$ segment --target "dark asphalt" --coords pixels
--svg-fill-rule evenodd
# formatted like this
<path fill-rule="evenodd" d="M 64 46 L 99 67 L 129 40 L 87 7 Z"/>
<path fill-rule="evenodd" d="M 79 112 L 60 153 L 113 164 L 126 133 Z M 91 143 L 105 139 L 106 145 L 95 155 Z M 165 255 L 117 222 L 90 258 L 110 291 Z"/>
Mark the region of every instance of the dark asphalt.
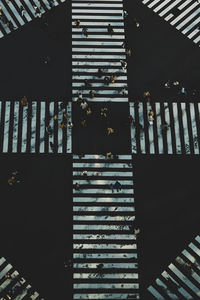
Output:
<path fill-rule="evenodd" d="M 151 91 L 152 101 L 174 101 L 174 102 L 186 99 L 189 101 L 200 101 L 200 49 L 186 37 L 168 23 L 162 19 L 150 9 L 146 6 L 142 4 L 140 0 L 124 0 L 124 8 L 127 9 L 131 18 L 136 18 L 140 24 L 140 28 L 136 28 L 132 25 L 126 25 L 126 38 L 128 43 L 127 47 L 132 49 L 132 56 L 128 60 L 128 72 L 130 100 L 141 99 L 144 91 L 147 90 Z M 164 83 L 168 80 L 177 80 L 187 89 L 188 93 L 187 97 L 183 98 L 178 95 L 170 89 L 164 88 Z M 194 89 L 198 90 L 195 96 L 191 95 Z"/>
<path fill-rule="evenodd" d="M 139 254 L 140 278 L 142 297 L 143 300 L 148 300 L 150 296 L 145 294 L 146 287 L 152 283 L 162 272 L 191 241 L 199 232 L 200 221 L 199 216 L 199 183 L 198 174 L 200 166 L 200 162 L 199 157 L 177 156 L 138 156 L 134 161 L 135 186 L 136 210 L 136 220 L 141 230 L 141 234 L 139 240 Z"/>
<path fill-rule="evenodd" d="M 0 220 L 1 232 L 1 243 L 0 256 L 4 256 L 33 286 L 45 299 L 53 300 L 58 299 L 63 299 L 63 295 L 70 295 L 72 291 L 72 271 L 64 269 L 64 260 L 71 259 L 72 255 L 72 200 L 71 192 L 72 188 L 71 177 L 72 172 L 71 165 L 71 157 L 59 155 L 20 155 L 1 155 L 0 159 L 1 171 L 0 179 L 1 201 L 1 216 Z M 11 172 L 18 170 L 21 182 L 14 186 L 10 187 L 7 182 Z"/>
<path fill-rule="evenodd" d="M 28 279 L 44 298 L 49 300 L 62 299 L 72 291 L 71 272 L 63 272 L 63 259 L 71 256 L 72 251 L 71 232 L 72 228 L 71 217 L 72 212 L 71 183 L 71 157 L 61 156 L 1 155 L 1 176 L 0 180 L 2 197 L 1 209 L 4 213 L 1 218 L 2 240 L 1 255 L 6 257 Z M 140 253 L 141 285 L 143 293 L 148 284 L 154 279 L 192 238 L 199 226 L 198 179 L 195 174 L 199 169 L 199 158 L 179 157 L 137 156 L 134 161 L 136 204 L 137 221 L 141 229 L 139 245 Z M 14 99 L 26 95 L 32 98 L 49 100 L 62 98 L 71 99 L 71 29 L 70 0 L 47 14 L 48 29 L 38 20 L 34 21 L 0 41 L 1 57 L 1 71 L 0 75 L 1 99 Z M 139 30 L 127 27 L 128 46 L 133 49 L 133 57 L 129 58 L 128 70 L 131 101 L 141 97 L 144 90 L 150 90 L 154 101 L 179 101 L 178 96 L 163 88 L 163 84 L 169 79 L 181 81 L 192 89 L 200 86 L 199 49 L 170 25 L 163 21 L 149 9 L 142 5 L 140 0 L 125 0 L 125 6 L 131 14 L 137 18 L 141 26 Z M 80 113 L 77 104 L 73 104 L 73 124 L 73 145 L 74 153 L 105 153 L 109 151 L 116 153 L 130 153 L 130 140 L 128 124 L 128 104 L 107 104 L 111 114 L 109 121 L 116 133 L 112 136 L 106 136 L 105 125 L 100 125 L 99 110 L 105 103 L 90 103 L 93 114 L 86 128 L 80 127 Z M 22 183 L 14 190 L 8 189 L 7 182 L 8 174 L 14 169 L 18 169 L 22 175 Z M 42 61 L 46 55 L 50 56 L 50 62 L 47 67 Z M 200 101 L 199 96 L 188 99 L 194 101 Z M 144 293 L 142 299 L 149 300 Z"/>
<path fill-rule="evenodd" d="M 15 99 L 19 96 L 26 95 L 36 97 L 41 99 L 55 97 L 71 97 L 71 10 L 70 1 L 64 3 L 46 13 L 42 18 L 38 18 L 10 34 L 5 38 L 0 40 L 1 58 L 0 84 L 1 88 L 0 97 L 4 99 Z M 50 57 L 49 65 L 45 65 L 44 60 L 46 56 Z M 48 23 L 47 27 L 44 23 Z"/>
<path fill-rule="evenodd" d="M 97 103 L 93 103 L 89 102 L 89 106 L 93 112 L 90 116 L 86 116 L 86 113 L 82 109 L 79 104 L 75 103 L 73 105 L 73 118 L 74 122 L 73 133 L 73 153 L 88 154 L 104 154 L 111 151 L 112 153 L 125 154 L 130 153 L 131 149 L 130 130 L 129 122 L 128 118 L 129 114 L 129 107 L 128 103 L 105 103 L 101 102 Z M 105 106 L 108 110 L 107 118 L 101 117 L 101 108 L 104 108 Z M 107 128 L 110 127 L 114 129 L 114 133 L 110 135 L 107 134 Z M 81 124 L 81 120 L 85 119 L 87 123 L 87 127 L 83 127 Z"/>

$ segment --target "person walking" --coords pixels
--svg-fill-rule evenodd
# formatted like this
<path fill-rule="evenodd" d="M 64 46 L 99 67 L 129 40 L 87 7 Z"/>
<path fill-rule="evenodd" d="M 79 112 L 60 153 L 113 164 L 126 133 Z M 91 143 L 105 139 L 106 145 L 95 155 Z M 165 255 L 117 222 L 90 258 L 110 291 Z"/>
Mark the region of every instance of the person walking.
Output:
<path fill-rule="evenodd" d="M 91 84 L 88 79 L 85 79 L 84 82 L 85 87 L 89 87 L 87 88 L 91 87 Z"/>
<path fill-rule="evenodd" d="M 74 21 L 74 23 L 76 27 L 76 28 L 80 28 L 80 20 L 78 19 Z"/>
<path fill-rule="evenodd" d="M 103 72 L 101 68 L 98 68 L 98 78 L 101 78 L 103 76 Z"/>
<path fill-rule="evenodd" d="M 107 130 L 107 135 L 110 135 L 114 133 L 114 129 L 110 127 L 108 127 Z"/>
<path fill-rule="evenodd" d="M 93 99 L 95 95 L 94 96 L 94 91 L 92 90 L 90 90 L 89 95 L 90 98 Z"/>
<path fill-rule="evenodd" d="M 8 27 L 11 31 L 17 29 L 17 27 L 15 27 L 11 21 L 10 19 L 7 24 Z"/>
<path fill-rule="evenodd" d="M 118 193 L 119 189 L 121 192 L 121 185 L 119 181 L 116 181 L 114 185 L 114 187 L 117 191 Z"/>
<path fill-rule="evenodd" d="M 20 9 L 22 18 L 23 17 L 25 13 L 25 10 L 23 6 L 21 4 Z"/>
<path fill-rule="evenodd" d="M 35 15 L 41 17 L 41 13 L 38 7 L 35 5 L 34 8 L 35 12 Z"/>
<path fill-rule="evenodd" d="M 114 32 L 114 30 L 112 26 L 110 25 L 112 24 L 108 24 L 107 29 L 108 32 L 111 36 Z"/>
<path fill-rule="evenodd" d="M 75 183 L 74 189 L 77 191 L 81 190 L 80 189 L 80 185 L 77 183 Z"/>
<path fill-rule="evenodd" d="M 111 188 L 112 193 L 114 193 L 114 186 L 112 182 L 109 186 L 110 190 Z"/>
<path fill-rule="evenodd" d="M 107 76 L 105 76 L 104 79 L 104 84 L 108 85 L 110 82 L 110 78 Z"/>
<path fill-rule="evenodd" d="M 80 105 L 83 110 L 84 110 L 88 107 L 88 103 L 84 100 L 82 100 Z"/>
<path fill-rule="evenodd" d="M 21 105 L 23 106 L 27 106 L 28 100 L 27 102 L 27 97 L 25 95 L 21 100 Z"/>
<path fill-rule="evenodd" d="M 122 70 L 126 70 L 127 66 L 127 62 L 123 60 L 120 60 L 121 64 Z"/>
<path fill-rule="evenodd" d="M 86 26 L 85 25 L 82 29 L 82 33 L 87 39 L 88 37 L 88 30 Z"/>

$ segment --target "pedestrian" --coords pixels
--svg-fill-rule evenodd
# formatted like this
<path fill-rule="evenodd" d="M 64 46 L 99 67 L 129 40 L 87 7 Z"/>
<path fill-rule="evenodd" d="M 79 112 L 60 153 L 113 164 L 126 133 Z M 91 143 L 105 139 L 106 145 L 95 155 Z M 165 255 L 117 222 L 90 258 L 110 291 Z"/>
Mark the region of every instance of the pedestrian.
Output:
<path fill-rule="evenodd" d="M 168 130 L 169 128 L 169 125 L 165 120 L 161 126 L 161 130 L 164 135 Z"/>
<path fill-rule="evenodd" d="M 17 27 L 16 28 L 10 20 L 9 20 L 7 24 L 8 27 L 11 31 L 16 29 Z"/>
<path fill-rule="evenodd" d="M 35 5 L 34 8 L 35 12 L 35 15 L 41 17 L 41 13 L 38 7 Z"/>
<path fill-rule="evenodd" d="M 8 180 L 8 183 L 11 187 L 15 182 L 16 181 L 14 176 L 11 176 Z"/>
<path fill-rule="evenodd" d="M 112 193 L 114 193 L 114 186 L 112 182 L 109 186 L 110 190 L 111 188 Z"/>
<path fill-rule="evenodd" d="M 53 118 L 54 118 L 55 121 L 58 120 L 58 115 L 56 113 Z"/>
<path fill-rule="evenodd" d="M 150 92 L 149 91 L 145 91 L 143 94 L 143 98 L 146 98 L 150 96 Z"/>
<path fill-rule="evenodd" d="M 84 110 L 88 107 L 88 103 L 84 100 L 82 100 L 80 105 L 83 110 Z"/>
<path fill-rule="evenodd" d="M 132 115 L 129 115 L 128 120 L 129 118 L 130 123 L 133 123 L 134 119 Z"/>
<path fill-rule="evenodd" d="M 104 107 L 105 108 L 101 108 L 100 112 L 101 116 L 102 116 L 106 118 L 107 118 L 108 110 L 108 108 Z"/>
<path fill-rule="evenodd" d="M 74 23 L 76 27 L 76 28 L 80 28 L 80 20 L 78 19 L 74 21 Z"/>
<path fill-rule="evenodd" d="M 128 95 L 128 90 L 125 88 L 122 89 L 122 94 L 124 95 Z"/>
<path fill-rule="evenodd" d="M 139 22 L 137 22 L 136 18 L 133 18 L 133 22 L 136 27 L 139 28 L 140 25 Z"/>
<path fill-rule="evenodd" d="M 178 94 L 182 94 L 183 96 L 183 94 L 187 95 L 187 93 L 184 87 L 182 87 L 178 92 Z"/>
<path fill-rule="evenodd" d="M 126 18 L 128 17 L 128 13 L 127 10 L 124 10 L 123 13 L 123 17 Z"/>
<path fill-rule="evenodd" d="M 63 121 L 67 121 L 68 119 L 68 114 L 65 112 L 63 112 Z"/>
<path fill-rule="evenodd" d="M 51 8 L 55 6 L 54 0 L 48 0 L 49 4 Z"/>
<path fill-rule="evenodd" d="M 121 64 L 122 70 L 125 70 L 127 67 L 127 62 L 123 60 L 120 60 Z"/>
<path fill-rule="evenodd" d="M 60 110 L 65 110 L 66 108 L 66 103 L 65 102 L 61 102 L 60 105 Z"/>
<path fill-rule="evenodd" d="M 49 124 L 46 128 L 47 133 L 51 136 L 53 135 L 53 130 L 51 126 Z"/>
<path fill-rule="evenodd" d="M 110 25 L 112 24 L 108 24 L 107 29 L 108 32 L 111 36 L 114 32 L 114 30 L 112 26 Z"/>
<path fill-rule="evenodd" d="M 114 185 L 114 187 L 117 191 L 118 193 L 119 189 L 121 192 L 121 183 L 120 185 L 119 181 L 116 181 Z"/>
<path fill-rule="evenodd" d="M 50 146 L 53 152 L 55 150 L 55 146 L 53 142 L 50 141 Z"/>
<path fill-rule="evenodd" d="M 87 39 L 88 37 L 88 30 L 86 26 L 85 25 L 82 29 L 82 33 Z"/>
<path fill-rule="evenodd" d="M 20 9 L 22 18 L 23 17 L 25 12 L 25 10 L 23 6 L 21 4 Z"/>
<path fill-rule="evenodd" d="M 73 125 L 73 123 L 69 121 L 67 127 L 70 129 L 72 129 Z"/>
<path fill-rule="evenodd" d="M 87 124 L 85 119 L 82 119 L 81 122 L 80 122 L 82 127 L 87 127 Z"/>
<path fill-rule="evenodd" d="M 126 55 L 130 57 L 131 57 L 132 53 L 131 49 L 126 49 Z"/>
<path fill-rule="evenodd" d="M 63 122 L 61 122 L 59 126 L 62 130 L 66 129 L 67 127 L 67 125 Z"/>
<path fill-rule="evenodd" d="M 101 78 L 103 76 L 103 72 L 101 68 L 98 68 L 98 78 Z"/>
<path fill-rule="evenodd" d="M 112 152 L 108 152 L 107 154 L 106 152 L 105 159 L 108 160 L 106 159 L 111 159 L 112 157 Z"/>
<path fill-rule="evenodd" d="M 23 106 L 27 106 L 28 100 L 27 102 L 27 97 L 25 95 L 21 100 L 21 105 Z"/>
<path fill-rule="evenodd" d="M 111 75 L 110 78 L 111 83 L 115 83 L 116 79 L 117 81 L 117 76 L 115 75 Z"/>
<path fill-rule="evenodd" d="M 43 61 L 46 65 L 47 64 L 50 62 L 50 58 L 47 54 L 47 56 L 45 56 Z"/>
<path fill-rule="evenodd" d="M 75 183 L 74 189 L 77 191 L 81 190 L 80 189 L 80 185 L 77 183 Z"/>
<path fill-rule="evenodd" d="M 104 84 L 108 85 L 110 82 L 110 78 L 107 76 L 105 76 L 104 79 Z"/>
<path fill-rule="evenodd" d="M 95 171 L 95 173 L 94 171 L 92 175 L 95 176 L 100 176 L 101 174 L 101 172 L 99 172 Z"/>
<path fill-rule="evenodd" d="M 95 95 L 94 96 L 94 91 L 92 90 L 90 90 L 89 95 L 90 98 L 93 99 Z"/>
<path fill-rule="evenodd" d="M 82 175 L 86 177 L 87 175 L 87 171 L 85 169 L 83 172 L 82 170 Z"/>
<path fill-rule="evenodd" d="M 2 7 L 0 5 L 0 17 L 2 14 Z"/>
<path fill-rule="evenodd" d="M 107 135 L 113 134 L 114 133 L 114 129 L 110 127 L 108 127 L 107 130 Z"/>
<path fill-rule="evenodd" d="M 86 115 L 88 116 L 92 114 L 92 110 L 88 107 L 86 111 Z"/>
<path fill-rule="evenodd" d="M 150 110 L 148 114 L 149 118 L 149 124 L 152 125 L 154 120 L 154 114 L 153 110 Z"/>
<path fill-rule="evenodd" d="M 85 79 L 84 81 L 85 87 L 91 87 L 91 84 L 88 79 Z"/>

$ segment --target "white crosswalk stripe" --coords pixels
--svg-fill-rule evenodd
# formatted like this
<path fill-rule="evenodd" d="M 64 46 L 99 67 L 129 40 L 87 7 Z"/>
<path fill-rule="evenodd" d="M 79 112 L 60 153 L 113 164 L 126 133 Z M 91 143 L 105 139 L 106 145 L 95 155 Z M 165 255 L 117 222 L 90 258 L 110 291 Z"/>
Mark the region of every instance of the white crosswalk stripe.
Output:
<path fill-rule="evenodd" d="M 31 21 L 36 18 L 41 17 L 44 13 L 48 11 L 53 7 L 55 7 L 64 2 L 66 1 L 64 0 L 9 0 L 5 0 L 7 1 L 0 0 L 0 38 L 2 38 L 13 31 L 18 29 L 27 23 Z M 9 23 L 10 20 L 10 25 Z"/>
<path fill-rule="evenodd" d="M 148 291 L 153 295 L 155 299 L 171 299 L 200 299 L 200 236 L 196 236 L 193 242 L 188 245 L 186 249 L 183 250 L 178 257 L 176 257 L 175 261 L 171 263 L 165 271 L 163 271 L 159 278 L 157 278 L 153 284 L 148 287 Z"/>
<path fill-rule="evenodd" d="M 73 74 L 72 79 L 72 89 L 73 101 L 76 101 L 78 94 L 80 94 L 89 101 L 95 101 L 104 102 L 108 101 L 121 102 L 128 102 L 127 77 L 127 72 L 125 68 L 123 71 L 120 60 L 126 61 L 126 55 L 125 50 L 122 46 L 125 39 L 124 31 L 123 8 L 123 0 L 115 1 L 74 1 L 72 3 L 72 70 Z M 104 80 L 105 76 L 111 77 L 109 76 L 116 75 L 115 82 L 111 83 L 105 84 Z M 110 24 L 114 31 L 112 35 L 108 33 L 108 24 Z M 87 27 L 88 37 L 84 36 L 82 29 Z M 102 76 L 98 76 L 98 69 L 101 68 L 103 72 Z M 78 19 L 81 23 L 77 27 L 75 23 Z M 85 80 L 89 82 L 89 86 L 85 86 Z M 91 97 L 89 92 L 93 90 L 93 96 Z"/>
<path fill-rule="evenodd" d="M 8 263 L 4 257 L 0 257 L 0 294 L 4 297 L 0 299 L 21 300 L 25 299 L 38 300 L 44 300 L 33 288 L 15 269 L 10 263 Z"/>
<path fill-rule="evenodd" d="M 175 1 L 167 0 L 142 0 L 143 4 L 146 5 L 166 21 L 168 22 L 178 30 L 184 35 L 191 40 L 200 47 L 200 3 L 196 0 L 173 0 Z"/>
<path fill-rule="evenodd" d="M 73 155 L 73 292 L 73 299 L 139 299 L 138 267 L 137 260 L 137 237 L 134 224 L 135 217 L 134 198 L 133 176 L 132 155 L 121 155 L 107 159 L 102 155 L 93 155 L 89 154 L 83 156 Z M 113 191 L 111 185 L 118 181 L 121 185 L 117 191 L 115 184 Z M 84 176 L 84 171 L 88 172 Z"/>
<path fill-rule="evenodd" d="M 72 120 L 72 103 L 70 102 L 66 107 L 62 108 L 62 101 L 54 102 L 56 101 L 47 102 L 29 101 L 26 106 L 22 106 L 19 101 L 5 101 L 0 103 L 0 152 L 7 153 L 72 153 L 72 130 L 69 124 Z"/>
<path fill-rule="evenodd" d="M 200 103 L 171 103 L 166 102 L 162 103 L 154 103 L 152 106 L 148 103 L 130 103 L 130 113 L 134 119 L 131 125 L 131 133 L 132 153 L 153 154 L 199 154 L 200 152 L 200 134 L 199 129 L 200 123 Z M 151 109 L 154 113 L 152 125 L 149 121 L 149 115 Z"/>

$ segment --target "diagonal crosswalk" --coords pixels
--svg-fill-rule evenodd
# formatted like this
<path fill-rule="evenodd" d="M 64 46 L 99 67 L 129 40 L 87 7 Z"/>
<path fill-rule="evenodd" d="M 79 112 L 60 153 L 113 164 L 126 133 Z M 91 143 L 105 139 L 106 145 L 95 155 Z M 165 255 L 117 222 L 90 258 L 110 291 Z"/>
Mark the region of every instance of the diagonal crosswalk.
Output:
<path fill-rule="evenodd" d="M 156 13 L 162 18 L 173 26 L 189 39 L 199 46 L 200 46 L 200 2 L 196 0 L 142 0 L 143 4 L 146 5 Z"/>
<path fill-rule="evenodd" d="M 124 94 L 124 90 L 127 90 L 127 70 L 122 68 L 122 61 L 126 60 L 126 55 L 125 50 L 122 46 L 125 39 L 123 12 L 123 0 L 109 1 L 83 1 L 73 0 L 72 3 L 72 89 L 73 101 L 77 100 L 77 95 L 81 94 L 89 101 L 104 101 L 127 102 L 128 100 L 127 94 Z M 104 78 L 113 75 L 116 76 L 115 82 L 111 82 L 105 85 Z M 107 31 L 108 24 L 110 24 L 114 31 L 112 35 Z M 83 30 L 86 26 L 87 29 L 88 37 L 84 36 Z M 99 67 L 102 71 L 104 73 L 99 76 L 98 71 Z M 94 91 L 94 97 L 90 98 L 90 91 Z M 75 23 L 78 19 L 80 23 L 78 27 Z M 85 85 L 85 80 L 89 81 L 89 85 Z"/>
<path fill-rule="evenodd" d="M 18 29 L 29 22 L 38 17 L 41 17 L 44 13 L 48 11 L 53 7 L 55 7 L 64 2 L 66 1 L 64 0 L 4 0 L 6 1 L 0 0 L 0 38 L 2 38 L 13 31 Z"/>
<path fill-rule="evenodd" d="M 200 299 L 200 236 L 198 235 L 181 253 L 178 257 L 176 257 L 175 261 L 170 264 L 155 281 L 153 284 L 148 287 L 148 291 L 153 295 L 155 299 L 163 300 L 168 299 Z"/>
<path fill-rule="evenodd" d="M 151 105 L 148 103 L 130 103 L 130 113 L 134 119 L 132 124 L 131 122 L 131 131 L 132 153 L 153 154 L 181 154 L 196 155 L 200 153 L 200 110 L 200 103 L 171 103 L 166 102 L 162 103 L 155 103 Z M 154 114 L 153 119 L 154 119 L 153 124 L 150 124 L 149 119 L 149 115 L 151 108 Z"/>
<path fill-rule="evenodd" d="M 135 214 L 134 201 L 133 172 L 132 159 L 132 155 L 119 155 L 118 158 L 106 160 L 104 155 L 88 155 L 82 156 L 73 155 L 73 262 L 74 266 L 73 271 L 73 286 L 74 294 L 73 299 L 139 299 L 138 267 L 137 262 L 137 242 L 134 227 Z M 113 193 L 110 184 L 120 181 L 121 189 L 117 191 L 115 185 Z M 81 189 L 76 189 L 78 184 Z"/>
<path fill-rule="evenodd" d="M 7 153 L 71 153 L 72 149 L 72 145 L 71 138 L 72 130 L 68 123 L 71 122 L 72 114 L 72 103 L 62 106 L 64 102 L 58 101 L 45 102 L 43 101 L 29 101 L 26 106 L 21 105 L 21 101 L 0 101 L 0 152 Z M 61 128 L 62 124 L 64 124 L 63 128 Z"/>
<path fill-rule="evenodd" d="M 4 257 L 0 257 L 0 295 L 1 299 L 18 300 L 43 300 L 39 294 L 33 288 L 15 269 L 10 263 L 8 263 Z"/>

